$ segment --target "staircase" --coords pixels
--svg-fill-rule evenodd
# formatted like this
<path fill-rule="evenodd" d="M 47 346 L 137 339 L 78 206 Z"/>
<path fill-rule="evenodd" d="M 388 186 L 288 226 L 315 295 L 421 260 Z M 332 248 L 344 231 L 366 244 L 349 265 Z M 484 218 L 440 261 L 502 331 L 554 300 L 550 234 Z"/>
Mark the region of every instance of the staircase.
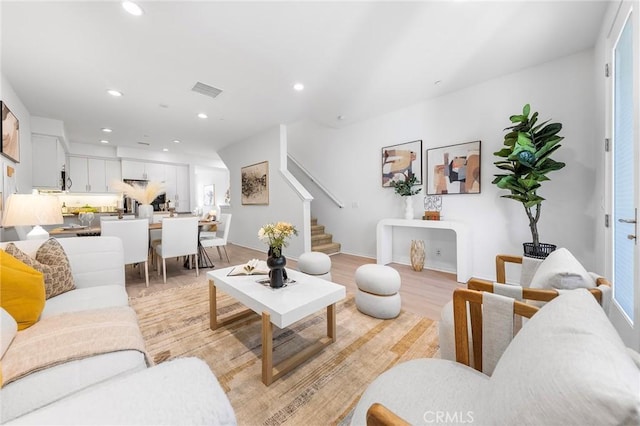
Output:
<path fill-rule="evenodd" d="M 339 253 L 341 248 L 340 244 L 333 242 L 332 235 L 325 233 L 325 229 L 324 225 L 317 225 L 317 218 L 311 218 L 311 251 L 321 252 L 330 255 Z"/>

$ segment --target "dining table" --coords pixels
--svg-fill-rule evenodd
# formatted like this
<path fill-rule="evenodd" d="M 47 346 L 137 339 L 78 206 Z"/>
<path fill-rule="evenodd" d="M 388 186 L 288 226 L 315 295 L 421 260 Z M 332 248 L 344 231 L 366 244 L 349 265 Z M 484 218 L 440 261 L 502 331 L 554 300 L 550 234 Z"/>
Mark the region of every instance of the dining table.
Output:
<path fill-rule="evenodd" d="M 50 236 L 101 236 L 101 230 L 100 226 L 75 226 L 70 226 L 58 227 L 48 231 Z M 200 232 L 204 226 L 209 226 L 209 231 L 214 233 L 217 229 L 217 221 L 209 220 L 200 220 L 198 223 L 198 248 L 199 268 L 212 268 L 215 266 L 208 255 L 205 249 L 200 242 Z M 149 231 L 162 229 L 162 221 L 149 223 Z M 185 262 L 185 266 L 186 268 L 189 262 Z M 124 221 L 128 219 L 120 219 Z"/>

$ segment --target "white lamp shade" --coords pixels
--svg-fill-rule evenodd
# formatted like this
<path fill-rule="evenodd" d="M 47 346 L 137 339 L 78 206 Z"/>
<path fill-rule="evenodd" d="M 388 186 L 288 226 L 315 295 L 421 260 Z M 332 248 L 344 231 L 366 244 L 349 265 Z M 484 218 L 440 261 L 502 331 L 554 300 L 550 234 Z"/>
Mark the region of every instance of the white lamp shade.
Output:
<path fill-rule="evenodd" d="M 57 197 L 47 195 L 25 194 L 11 194 L 8 199 L 5 208 L 2 223 L 3 227 L 14 226 L 49 225 L 61 224 L 64 223 L 61 207 Z"/>

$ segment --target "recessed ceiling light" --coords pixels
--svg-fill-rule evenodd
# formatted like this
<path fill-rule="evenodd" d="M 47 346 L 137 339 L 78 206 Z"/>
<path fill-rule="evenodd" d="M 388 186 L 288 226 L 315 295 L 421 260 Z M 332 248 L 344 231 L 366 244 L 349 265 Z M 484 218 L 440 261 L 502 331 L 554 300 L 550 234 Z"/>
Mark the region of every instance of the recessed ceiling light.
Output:
<path fill-rule="evenodd" d="M 100 143 L 107 144 L 110 142 L 107 140 L 100 140 Z"/>
<path fill-rule="evenodd" d="M 122 7 L 129 13 L 135 16 L 140 16 L 144 13 L 141 7 L 137 4 L 131 1 L 123 1 L 122 3 Z"/>
<path fill-rule="evenodd" d="M 207 114 L 203 113 L 199 113 L 197 116 L 200 118 L 204 119 L 208 118 Z"/>
<path fill-rule="evenodd" d="M 301 83 L 295 83 L 293 87 L 295 91 L 300 91 L 304 90 L 304 85 Z"/>
<path fill-rule="evenodd" d="M 438 85 L 443 81 L 439 80 L 436 80 L 434 83 L 434 85 Z"/>
<path fill-rule="evenodd" d="M 164 153 L 165 152 L 168 152 L 170 150 L 167 148 L 163 148 Z"/>
<path fill-rule="evenodd" d="M 179 144 L 180 142 L 180 140 L 173 140 L 174 143 Z"/>
<path fill-rule="evenodd" d="M 123 94 L 116 90 L 111 89 L 107 90 L 107 93 L 115 97 L 119 97 L 123 96 Z"/>
<path fill-rule="evenodd" d="M 112 131 L 112 129 L 108 128 L 102 128 L 101 130 L 106 133 L 111 133 Z"/>

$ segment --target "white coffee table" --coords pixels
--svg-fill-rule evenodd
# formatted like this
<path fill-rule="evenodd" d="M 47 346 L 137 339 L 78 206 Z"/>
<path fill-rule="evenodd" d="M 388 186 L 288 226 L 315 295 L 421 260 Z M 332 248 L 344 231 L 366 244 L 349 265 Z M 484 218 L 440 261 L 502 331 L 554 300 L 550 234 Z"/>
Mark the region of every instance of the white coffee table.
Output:
<path fill-rule="evenodd" d="M 268 386 L 282 376 L 321 351 L 325 347 L 334 342 L 336 338 L 336 317 L 335 304 L 346 297 L 346 287 L 287 268 L 288 277 L 296 282 L 278 290 L 256 282 L 267 277 L 263 275 L 245 276 L 227 276 L 233 267 L 223 269 L 207 272 L 209 282 L 210 316 L 210 328 L 213 330 L 249 315 L 256 313 L 262 316 L 262 382 Z M 327 310 L 327 336 L 318 339 L 314 344 L 273 366 L 273 325 L 284 328 L 324 308 Z M 229 316 L 219 322 L 217 318 L 216 293 L 218 288 L 244 304 L 248 309 Z"/>

